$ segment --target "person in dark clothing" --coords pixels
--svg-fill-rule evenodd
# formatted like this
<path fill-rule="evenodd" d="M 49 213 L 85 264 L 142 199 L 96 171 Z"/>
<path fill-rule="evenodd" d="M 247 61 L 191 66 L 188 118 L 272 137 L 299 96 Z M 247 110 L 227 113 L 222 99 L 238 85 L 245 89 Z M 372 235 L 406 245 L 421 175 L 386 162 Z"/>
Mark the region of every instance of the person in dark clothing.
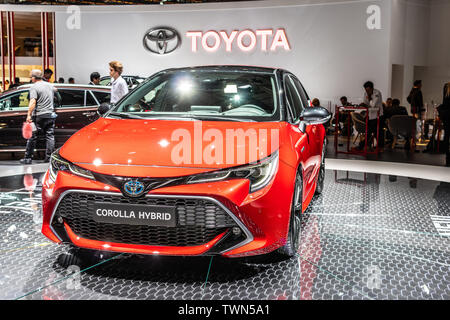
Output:
<path fill-rule="evenodd" d="M 421 89 L 422 88 L 422 84 L 421 80 L 416 80 L 415 82 L 414 80 L 414 85 L 410 92 L 409 97 L 408 95 L 407 100 L 411 105 L 411 112 L 413 116 L 421 120 L 425 111 L 423 100 L 423 97 Z"/>
<path fill-rule="evenodd" d="M 352 132 L 353 124 L 350 114 L 348 111 L 339 111 L 339 130 L 342 130 L 342 135 L 344 136 L 348 136 L 348 127 L 350 127 L 350 133 Z M 352 105 L 348 100 L 346 96 L 343 96 L 340 98 L 341 106 L 345 107 L 348 106 L 352 106 Z M 335 119 L 333 119 L 333 123 L 335 123 Z M 348 125 L 348 121 L 350 121 L 350 125 Z"/>
<path fill-rule="evenodd" d="M 398 99 L 393 99 L 392 102 L 392 106 L 390 107 L 386 107 L 384 112 L 384 116 L 386 120 L 390 118 L 395 115 L 408 115 L 408 113 L 405 107 L 401 106 L 400 105 L 400 100 Z"/>
<path fill-rule="evenodd" d="M 450 166 L 450 81 L 444 85 L 443 94 L 443 103 L 438 107 L 439 119 L 442 121 L 444 130 L 444 141 L 443 146 L 446 153 L 446 166 Z"/>
<path fill-rule="evenodd" d="M 50 82 L 50 80 L 53 74 L 53 71 L 50 69 L 48 68 L 44 70 L 44 74 L 42 78 L 42 80 L 47 81 L 45 82 Z"/>
<path fill-rule="evenodd" d="M 390 118 L 395 115 L 408 115 L 408 113 L 405 107 L 401 106 L 400 105 L 400 100 L 398 99 L 393 99 L 388 103 L 389 98 L 386 102 L 386 106 L 384 110 L 384 114 L 385 124 L 387 127 Z M 393 136 L 389 130 L 387 130 L 386 133 L 386 138 L 389 142 L 390 145 L 393 141 L 394 137 Z"/>
<path fill-rule="evenodd" d="M 89 85 L 99 85 L 100 81 L 100 74 L 97 72 L 92 72 L 90 76 L 90 80 Z"/>
<path fill-rule="evenodd" d="M 27 142 L 26 150 L 24 159 L 19 160 L 21 164 L 31 164 L 36 141 L 38 136 L 38 132 L 43 131 L 46 141 L 46 156 L 44 162 L 49 162 L 52 153 L 54 149 L 54 130 L 56 114 L 54 111 L 54 100 L 55 92 L 58 97 L 56 88 L 52 85 L 44 80 L 41 71 L 35 68 L 31 73 L 31 77 L 33 84 L 30 88 L 29 97 L 29 107 L 26 120 L 28 123 L 34 122 L 37 130 L 33 132 L 32 137 Z"/>
<path fill-rule="evenodd" d="M 19 87 L 21 85 L 19 77 L 15 77 L 14 83 L 10 85 L 9 89 L 11 89 Z"/>

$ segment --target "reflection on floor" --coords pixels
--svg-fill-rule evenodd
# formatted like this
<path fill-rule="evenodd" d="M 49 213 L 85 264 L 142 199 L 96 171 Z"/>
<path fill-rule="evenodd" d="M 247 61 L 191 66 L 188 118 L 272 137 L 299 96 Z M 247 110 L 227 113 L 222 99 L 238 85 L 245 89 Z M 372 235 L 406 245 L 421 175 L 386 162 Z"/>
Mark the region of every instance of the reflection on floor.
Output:
<path fill-rule="evenodd" d="M 286 260 L 236 260 L 213 257 L 184 258 L 176 257 L 154 257 L 112 253 L 95 253 L 82 261 L 71 258 L 66 247 L 54 245 L 40 234 L 40 181 L 42 173 L 0 178 L 0 218 L 0 299 L 450 299 L 450 184 L 446 183 L 379 175 L 327 170 L 326 185 L 322 195 L 314 199 L 304 216 L 301 249 L 296 257 Z"/>
<path fill-rule="evenodd" d="M 334 148 L 334 136 L 327 136 L 328 141 L 326 158 L 347 159 L 353 159 L 360 160 L 362 159 L 392 162 L 409 163 L 438 166 L 446 166 L 446 158 L 445 154 L 431 153 L 422 153 L 426 146 L 421 146 L 417 147 L 418 152 L 410 152 L 405 150 L 400 146 L 398 146 L 394 149 L 390 149 L 387 145 L 383 153 L 379 153 L 378 157 L 374 154 L 370 154 L 366 157 L 360 155 L 346 154 L 341 154 L 343 153 L 336 154 Z M 347 139 L 340 137 L 339 140 L 339 145 L 338 149 L 341 151 L 347 151 Z M 358 146 L 357 145 L 350 143 L 350 148 Z"/>

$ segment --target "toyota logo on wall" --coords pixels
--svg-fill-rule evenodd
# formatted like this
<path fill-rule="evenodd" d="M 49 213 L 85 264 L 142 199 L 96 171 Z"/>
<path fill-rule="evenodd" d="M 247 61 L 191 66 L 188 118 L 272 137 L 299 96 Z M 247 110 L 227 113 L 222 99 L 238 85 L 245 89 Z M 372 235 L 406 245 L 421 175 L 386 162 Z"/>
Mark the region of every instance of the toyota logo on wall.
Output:
<path fill-rule="evenodd" d="M 170 53 L 177 49 L 181 43 L 181 38 L 179 34 L 175 29 L 168 27 L 156 27 L 158 28 L 153 28 L 146 32 L 143 39 L 143 44 L 145 48 L 149 51 L 153 53 L 162 55 Z"/>

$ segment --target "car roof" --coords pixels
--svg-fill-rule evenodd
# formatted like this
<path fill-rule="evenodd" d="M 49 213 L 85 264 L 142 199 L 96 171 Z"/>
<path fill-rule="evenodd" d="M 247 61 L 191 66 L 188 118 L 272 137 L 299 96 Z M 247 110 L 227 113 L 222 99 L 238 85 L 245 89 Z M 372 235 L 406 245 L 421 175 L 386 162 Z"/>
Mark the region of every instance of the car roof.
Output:
<path fill-rule="evenodd" d="M 111 87 L 109 86 L 90 85 L 88 84 L 73 84 L 55 83 L 49 83 L 52 85 L 58 88 L 70 88 L 89 89 L 104 89 L 111 90 Z M 25 84 L 18 87 L 15 89 L 25 89 L 30 87 L 34 84 L 32 83 L 27 83 L 29 84 Z"/>
<path fill-rule="evenodd" d="M 73 89 L 88 90 L 101 91 L 110 92 L 111 88 L 110 86 L 89 85 L 79 84 L 68 84 L 50 83 L 57 88 L 64 89 Z M 0 94 L 0 96 L 6 96 L 14 93 L 19 91 L 28 89 L 34 84 L 32 83 L 26 83 L 28 84 L 21 85 L 12 89 L 8 90 L 5 91 Z"/>
<path fill-rule="evenodd" d="M 173 68 L 165 70 L 166 71 L 204 71 L 202 70 L 209 71 L 214 71 L 247 72 L 273 73 L 275 73 L 279 68 L 264 67 L 260 66 L 236 65 L 205 65 L 203 66 L 184 67 L 180 68 Z"/>
<path fill-rule="evenodd" d="M 146 79 L 146 77 L 134 75 L 121 75 L 123 79 L 124 78 L 126 77 L 129 78 L 145 79 Z M 112 78 L 109 76 L 103 76 L 99 79 L 104 80 L 102 79 Z"/>

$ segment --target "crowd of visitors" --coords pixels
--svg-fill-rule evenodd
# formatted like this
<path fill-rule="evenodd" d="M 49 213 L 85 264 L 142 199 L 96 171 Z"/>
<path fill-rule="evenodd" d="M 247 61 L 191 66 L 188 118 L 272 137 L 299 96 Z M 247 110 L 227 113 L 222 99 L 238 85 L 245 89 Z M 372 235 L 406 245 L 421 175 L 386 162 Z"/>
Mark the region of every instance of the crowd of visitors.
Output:
<path fill-rule="evenodd" d="M 375 88 L 373 82 L 369 81 L 363 84 L 364 90 L 363 102 L 355 105 L 365 107 L 368 109 L 368 116 L 367 137 L 361 136 L 359 145 L 354 149 L 361 150 L 365 144 L 365 139 L 368 138 L 368 147 L 374 147 L 376 141 L 381 152 L 382 152 L 385 144 L 390 144 L 393 148 L 397 139 L 398 131 L 392 132 L 391 120 L 396 120 L 395 123 L 401 123 L 404 119 L 403 126 L 406 123 L 412 123 L 412 135 L 403 137 L 405 141 L 404 147 L 406 150 L 418 152 L 415 148 L 416 140 L 424 141 L 428 138 L 432 139 L 423 152 L 435 152 L 434 146 L 440 143 L 440 153 L 447 153 L 447 165 L 450 165 L 450 153 L 449 149 L 450 127 L 450 81 L 444 85 L 442 103 L 436 109 L 436 115 L 435 119 L 425 119 L 425 114 L 426 110 L 423 97 L 421 80 L 415 80 L 406 101 L 410 104 L 410 116 L 406 107 L 402 106 L 398 98 L 388 98 L 383 102 L 381 92 Z M 332 121 L 335 125 L 335 129 L 343 136 L 349 136 L 353 134 L 355 130 L 355 124 L 352 119 L 351 112 L 361 112 L 361 110 L 347 110 L 344 108 L 339 108 L 338 122 L 336 115 Z M 347 96 L 341 96 L 340 101 L 342 107 L 356 106 L 347 100 Z M 443 141 L 439 141 L 441 136 L 437 133 L 444 131 Z M 430 129 L 430 134 L 424 130 L 426 124 Z M 408 117 L 414 121 L 406 122 Z M 379 139 L 375 140 L 378 131 Z M 393 117 L 395 116 L 403 116 L 403 118 Z"/>

